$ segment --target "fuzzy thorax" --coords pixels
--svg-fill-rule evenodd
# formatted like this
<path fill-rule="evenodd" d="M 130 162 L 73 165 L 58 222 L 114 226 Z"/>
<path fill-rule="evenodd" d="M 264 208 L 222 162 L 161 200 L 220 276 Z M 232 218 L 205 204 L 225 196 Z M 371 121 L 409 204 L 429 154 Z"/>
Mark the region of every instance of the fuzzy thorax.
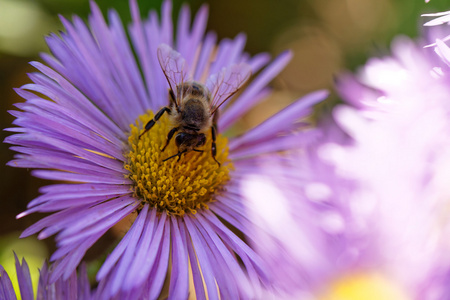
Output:
<path fill-rule="evenodd" d="M 217 159 L 221 164 L 220 168 L 211 155 L 211 135 L 207 134 L 207 144 L 201 148 L 202 153 L 193 151 L 183 154 L 178 162 L 177 156 L 164 162 L 163 160 L 177 153 L 178 149 L 173 138 L 163 153 L 161 150 L 166 142 L 168 132 L 173 128 L 166 114 L 146 133 L 139 140 L 139 136 L 143 131 L 142 126 L 154 117 L 154 113 L 150 111 L 146 114 L 139 116 L 135 125 L 130 125 L 131 131 L 128 141 L 127 161 L 123 167 L 129 171 L 128 177 L 133 181 L 134 196 L 141 200 L 142 204 L 148 203 L 160 212 L 165 212 L 170 215 L 176 215 L 181 216 L 188 212 L 194 214 L 200 209 L 208 209 L 208 203 L 215 200 L 215 196 L 222 190 L 226 182 L 230 179 L 229 175 L 232 165 L 228 158 L 228 142 L 226 138 L 219 134 L 216 139 L 217 149 Z"/>

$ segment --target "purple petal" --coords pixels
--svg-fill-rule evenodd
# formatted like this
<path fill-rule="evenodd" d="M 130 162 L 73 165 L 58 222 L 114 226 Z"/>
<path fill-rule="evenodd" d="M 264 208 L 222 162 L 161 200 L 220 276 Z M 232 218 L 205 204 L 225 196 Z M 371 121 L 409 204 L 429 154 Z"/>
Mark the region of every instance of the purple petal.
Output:
<path fill-rule="evenodd" d="M 206 68 L 209 64 L 213 54 L 213 50 L 215 49 L 217 37 L 215 33 L 208 33 L 205 38 L 202 45 L 200 54 L 195 65 L 195 72 L 193 76 L 194 80 L 202 82 L 206 82 L 207 75 L 210 71 Z"/>
<path fill-rule="evenodd" d="M 188 39 L 189 41 L 190 19 L 191 19 L 190 14 L 190 9 L 188 5 L 184 4 L 181 8 L 178 18 L 177 35 L 176 47 L 177 49 L 181 49 L 184 45 L 188 45 L 189 44 Z"/>
<path fill-rule="evenodd" d="M 180 227 L 183 240 L 187 246 L 188 251 L 188 255 L 193 276 L 193 280 L 195 289 L 196 297 L 198 299 L 206 299 L 205 288 L 203 283 L 203 279 L 196 253 L 186 226 L 183 223 Z"/>
<path fill-rule="evenodd" d="M 50 297 L 46 294 L 49 292 L 47 287 L 49 278 L 48 263 L 46 259 L 41 269 L 39 271 L 39 279 L 37 291 L 37 297 L 36 295 L 37 300 L 41 300 L 50 299 Z"/>
<path fill-rule="evenodd" d="M 21 234 L 20 238 L 23 238 L 29 236 L 38 232 L 45 228 L 50 226 L 56 223 L 60 224 L 64 224 L 71 221 L 75 213 L 81 212 L 89 206 L 82 206 L 80 207 L 72 208 L 72 209 L 59 212 L 55 213 L 44 218 L 35 223 L 29 227 Z M 16 218 L 20 218 L 27 215 L 25 211 L 24 213 L 19 214 Z"/>
<path fill-rule="evenodd" d="M 141 19 L 139 9 L 136 1 L 132 0 L 130 3 L 130 7 L 132 19 L 132 23 L 129 30 L 131 38 L 135 47 L 139 61 L 139 65 L 141 66 L 145 81 L 145 84 L 147 88 L 147 93 L 152 100 L 149 104 L 151 109 L 155 110 L 166 104 L 165 99 L 161 99 L 165 85 L 161 86 L 165 81 L 160 76 L 164 76 L 161 71 L 159 78 L 157 74 L 154 74 L 154 70 L 158 70 L 159 66 L 156 57 L 156 47 L 150 50 L 148 43 L 146 33 L 147 30 Z M 152 38 L 157 38 L 154 35 Z M 160 43 L 158 39 L 158 44 Z"/>
<path fill-rule="evenodd" d="M 77 89 L 68 81 L 59 74 L 50 68 L 40 63 L 30 63 L 41 72 L 49 78 L 47 78 L 41 74 L 33 74 L 29 76 L 36 82 L 43 85 L 33 85 L 29 84 L 22 87 L 24 89 L 29 89 L 43 94 L 65 107 L 69 108 L 75 112 L 80 116 L 86 116 L 91 122 L 99 124 L 98 128 L 106 128 L 116 136 L 120 137 L 122 141 L 127 139 L 122 129 L 121 129 L 114 123 Z M 109 139 L 110 139 L 106 130 L 105 132 L 99 134 Z M 128 129 L 129 122 L 126 128 Z"/>
<path fill-rule="evenodd" d="M 58 138 L 56 134 L 55 137 L 51 137 L 50 135 L 37 132 L 33 132 L 33 133 L 21 135 L 16 135 L 8 137 L 9 138 L 4 141 L 9 142 L 13 142 L 20 145 L 19 142 L 25 143 L 28 141 L 38 141 L 41 143 L 50 145 L 55 148 L 62 151 L 70 153 L 103 167 L 120 172 L 123 172 L 123 162 L 118 161 L 95 153 L 96 152 L 86 151 L 89 149 L 83 148 L 83 145 L 74 145 L 75 141 L 68 139 L 63 140 Z"/>
<path fill-rule="evenodd" d="M 39 236 L 39 238 L 46 238 L 66 228 L 72 228 L 80 222 L 83 226 L 90 223 L 100 217 L 95 215 L 100 213 L 106 211 L 106 216 L 109 209 L 116 212 L 117 214 L 123 217 L 135 209 L 138 203 L 133 198 L 127 197 L 120 197 L 115 200 L 106 202 L 96 205 L 75 206 L 69 209 L 58 212 L 46 217 L 29 227 L 22 233 L 21 237 L 25 237 L 43 230 Z M 26 214 L 26 212 L 19 215 L 18 218 Z M 78 230 L 79 226 L 72 230 Z M 84 222 L 88 222 L 85 225 Z"/>
<path fill-rule="evenodd" d="M 10 300 L 15 300 L 17 299 L 10 279 L 9 276 L 1 265 L 0 266 L 0 297 L 1 299 Z"/>
<path fill-rule="evenodd" d="M 133 286 L 138 285 L 147 279 L 155 261 L 157 253 L 156 248 L 160 243 L 160 239 L 162 235 L 164 220 L 159 219 L 156 215 L 157 213 L 155 209 L 151 209 L 150 214 L 146 219 L 144 225 L 144 230 L 140 238 L 133 255 L 142 258 L 141 260 L 134 260 L 128 267 L 128 275 L 124 282 L 125 289 L 131 289 Z"/>
<path fill-rule="evenodd" d="M 258 155 L 283 151 L 296 149 L 300 149 L 306 145 L 313 141 L 319 136 L 320 136 L 320 132 L 313 130 L 309 130 L 311 131 L 302 132 L 295 135 L 287 135 L 273 138 L 255 143 L 256 144 L 245 145 L 235 150 L 230 153 L 229 158 L 236 162 L 242 159 L 247 159 Z"/>
<path fill-rule="evenodd" d="M 256 268 L 262 282 L 268 282 L 268 277 L 267 277 L 269 273 L 265 270 L 266 266 L 262 260 L 258 257 L 254 251 L 232 232 L 219 220 L 216 216 L 209 212 L 208 212 L 203 215 L 211 223 L 222 239 L 235 253 L 241 257 L 247 256 L 249 259 L 252 266 Z"/>
<path fill-rule="evenodd" d="M 160 28 L 162 39 L 162 43 L 173 45 L 173 34 L 172 13 L 172 1 L 166 0 L 162 3 L 161 12 L 161 28 Z"/>
<path fill-rule="evenodd" d="M 121 105 L 129 111 L 130 119 L 144 112 L 146 105 L 141 105 L 147 100 L 145 96 L 142 100 L 135 91 L 134 81 L 141 90 L 139 94 L 143 96 L 143 82 L 139 75 L 136 64 L 131 54 L 131 50 L 120 20 L 116 11 L 110 11 L 109 15 L 113 22 L 114 28 L 109 29 L 103 17 L 101 12 L 95 2 L 91 2 L 91 9 L 92 13 L 89 19 L 93 34 L 97 38 L 98 42 L 102 47 L 102 56 L 106 61 L 111 72 L 111 81 L 117 83 L 120 100 Z"/>
<path fill-rule="evenodd" d="M 249 60 L 245 62 L 250 65 L 253 73 L 255 74 L 257 72 L 270 61 L 271 57 L 269 54 L 265 53 L 258 53 Z"/>
<path fill-rule="evenodd" d="M 250 221 L 243 217 L 238 212 L 223 205 L 219 202 L 222 202 L 222 198 L 221 201 L 216 202 L 211 204 L 210 207 L 212 211 L 225 220 L 237 229 L 243 233 L 248 236 L 250 236 L 248 230 L 251 223 Z"/>
<path fill-rule="evenodd" d="M 130 187 L 124 186 L 113 186 L 106 184 L 54 184 L 52 185 L 44 186 L 39 189 L 40 192 L 44 194 L 48 193 L 49 194 L 81 193 L 85 193 L 91 192 L 96 195 L 103 192 L 107 193 L 109 191 L 113 194 L 119 193 L 129 188 Z"/>
<path fill-rule="evenodd" d="M 206 251 L 213 270 L 213 273 L 219 287 L 221 287 L 219 291 L 221 295 L 224 299 L 229 299 L 250 298 L 248 297 L 240 297 L 237 288 L 237 283 L 246 284 L 245 275 L 243 275 L 242 271 L 237 264 L 236 260 L 222 242 L 218 240 L 217 235 L 207 231 L 205 226 L 206 224 L 198 219 L 201 215 L 197 213 L 197 219 L 193 222 L 201 234 L 206 246 L 204 251 Z"/>
<path fill-rule="evenodd" d="M 113 296 L 119 292 L 122 288 L 122 284 L 126 278 L 128 274 L 128 270 L 135 256 L 134 256 L 136 248 L 140 238 L 145 230 L 147 213 L 148 213 L 148 204 L 146 204 L 139 214 L 132 226 L 132 227 L 127 234 L 132 235 L 123 255 L 120 258 L 115 268 L 117 269 L 114 273 L 115 277 L 111 278 L 110 290 L 110 296 Z M 132 286 L 125 286 L 123 288 L 132 289 Z"/>
<path fill-rule="evenodd" d="M 230 66 L 241 62 L 241 57 L 244 47 L 246 40 L 245 34 L 239 34 L 235 39 L 231 41 L 226 39 L 221 42 L 218 47 L 218 53 L 215 61 L 211 65 L 209 73 L 214 74 L 220 72 L 223 67 Z"/>
<path fill-rule="evenodd" d="M 209 260 L 208 255 L 205 250 L 208 246 L 203 239 L 195 226 L 192 222 L 190 217 L 187 216 L 184 218 L 187 230 L 187 231 L 192 241 L 195 254 L 198 260 L 206 287 L 209 299 L 219 299 L 217 292 L 216 284 L 214 276 L 214 271 Z"/>
<path fill-rule="evenodd" d="M 86 265 L 87 264 L 83 263 L 80 266 L 78 275 L 79 274 L 77 283 L 79 300 L 87 300 L 91 299 L 90 295 L 91 293 L 91 289 L 87 272 Z"/>
<path fill-rule="evenodd" d="M 180 226 L 177 217 L 171 218 L 172 236 L 172 271 L 170 281 L 169 294 L 172 299 L 180 299 L 187 295 L 189 290 L 189 280 L 188 263 L 186 249 L 187 248 L 182 238 L 180 231 Z"/>
<path fill-rule="evenodd" d="M 177 43 L 177 49 L 183 56 L 186 60 L 188 66 L 193 66 L 194 62 L 195 55 L 198 48 L 205 33 L 206 26 L 208 15 L 208 9 L 207 5 L 203 5 L 199 10 L 196 15 L 194 19 L 191 31 L 186 35 L 185 34 L 186 39 L 181 43 Z M 186 20 L 187 22 L 182 25 L 189 27 L 189 9 L 184 9 L 186 10 L 182 11 L 180 17 L 184 15 L 187 16 Z M 181 29 L 179 35 L 181 35 L 181 32 L 185 29 Z"/>
<path fill-rule="evenodd" d="M 168 268 L 169 262 L 169 256 L 171 244 L 170 243 L 171 237 L 170 226 L 170 222 L 168 218 L 166 218 L 164 226 L 164 234 L 162 240 L 162 244 L 160 248 L 159 246 L 158 253 L 156 258 L 156 262 L 154 265 L 149 277 L 153 279 L 150 286 L 148 295 L 150 299 L 155 299 L 160 295 L 166 276 Z"/>
<path fill-rule="evenodd" d="M 117 184 L 130 185 L 133 183 L 129 179 L 121 178 L 120 177 L 114 178 L 110 178 L 103 176 L 98 176 L 79 174 L 70 173 L 59 171 L 36 170 L 32 171 L 32 175 L 36 177 L 44 179 L 65 181 L 78 182 L 90 183 L 111 184 Z"/>
<path fill-rule="evenodd" d="M 87 27 L 79 18 L 75 17 L 73 25 L 63 18 L 60 19 L 66 29 L 67 33 L 65 40 L 71 42 L 71 50 L 77 49 L 77 54 L 73 59 L 78 62 L 77 69 L 70 74 L 65 74 L 81 90 L 94 102 L 124 130 L 128 129 L 130 123 L 134 121 L 135 116 L 130 115 L 129 111 L 126 107 L 121 105 L 124 101 L 120 100 L 127 96 L 121 93 L 113 79 L 110 78 L 110 71 L 99 51 L 97 43 Z"/>
<path fill-rule="evenodd" d="M 59 279 L 67 280 L 75 270 L 78 265 L 88 249 L 96 242 L 101 235 L 105 234 L 107 229 L 97 236 L 93 236 L 86 239 L 81 243 L 71 246 L 72 250 L 67 252 L 69 254 L 61 259 L 50 276 L 49 282 L 53 283 Z M 54 261 L 53 254 L 51 260 Z M 63 249 L 65 248 L 59 248 L 58 251 Z"/>
<path fill-rule="evenodd" d="M 74 232 L 69 230 L 80 224 L 73 224 L 74 227 L 72 227 L 61 232 L 57 237 L 58 246 L 63 246 L 73 244 L 80 242 L 85 238 L 92 236 L 97 236 L 105 230 L 103 229 L 109 229 L 131 213 L 131 212 L 135 210 L 136 206 L 128 206 L 117 211 L 113 211 L 108 215 L 102 216 L 101 220 L 99 216 L 94 224 L 91 220 L 86 220 L 86 222 L 90 221 L 91 225 L 85 224 L 77 227 L 80 232 Z"/>
<path fill-rule="evenodd" d="M 136 220 L 135 220 L 132 227 L 130 229 L 125 235 L 120 242 L 114 249 L 110 255 L 107 258 L 98 272 L 96 276 L 97 281 L 100 281 L 106 277 L 111 271 L 117 262 L 123 254 L 128 244 L 132 238 L 133 237 L 132 230 L 136 225 Z"/>
<path fill-rule="evenodd" d="M 266 68 L 254 79 L 230 107 L 225 110 L 219 120 L 219 127 L 221 131 L 225 130 L 255 105 L 257 104 L 260 99 L 255 98 L 266 85 L 277 75 L 278 75 L 291 59 L 292 55 L 290 52 L 285 52 L 280 55 Z"/>
<path fill-rule="evenodd" d="M 83 124 L 79 123 L 80 117 L 69 112 L 66 108 L 49 101 L 37 99 L 33 99 L 21 104 L 17 105 L 20 109 L 33 113 L 29 114 L 20 112 L 10 112 L 17 117 L 23 117 L 24 120 L 15 120 L 14 124 L 27 128 L 29 127 L 39 131 L 46 131 L 58 133 L 72 139 L 76 138 L 77 143 L 84 143 L 87 148 L 101 152 L 118 159 L 123 159 L 122 142 L 116 139 L 115 143 L 110 141 L 93 131 L 92 124 Z M 92 127 L 86 127 L 90 125 Z M 59 126 L 54 126 L 56 124 Z"/>
<path fill-rule="evenodd" d="M 59 185 L 49 186 L 39 189 L 45 194 L 40 196 L 36 198 L 28 204 L 28 208 L 44 203 L 50 202 L 54 204 L 61 201 L 76 201 L 76 199 L 82 200 L 85 198 L 96 196 L 108 196 L 111 198 L 121 195 L 125 194 L 130 193 L 130 188 L 122 185 L 114 186 L 109 185 L 109 188 L 99 185 L 99 186 L 87 184 L 63 184 Z M 66 190 L 60 191 L 61 188 L 67 189 Z"/>
<path fill-rule="evenodd" d="M 65 119 L 73 122 L 75 126 L 88 129 L 89 136 L 93 137 L 97 137 L 97 142 L 110 147 L 114 152 L 114 149 L 119 147 L 111 147 L 111 145 L 119 145 L 123 142 L 113 134 L 104 126 L 95 119 L 90 118 L 89 115 L 83 114 L 85 113 L 80 114 L 80 107 L 73 109 L 70 107 L 36 97 L 34 94 L 23 89 L 17 89 L 16 92 L 22 97 L 28 100 L 27 102 L 16 105 L 18 107 L 22 109 L 31 106 L 36 107 Z M 115 157 L 120 157 L 122 154 L 110 154 Z M 108 153 L 103 147 L 102 150 Z"/>
<path fill-rule="evenodd" d="M 75 218 L 70 222 L 69 226 L 65 227 L 62 232 L 58 234 L 57 241 L 61 241 L 62 246 L 71 240 L 65 240 L 70 236 L 75 235 L 79 235 L 83 236 L 91 232 L 87 229 L 92 226 L 91 230 L 95 231 L 111 227 L 121 219 L 131 213 L 137 206 L 135 199 L 124 196 L 126 197 L 121 197 L 101 203 L 84 210 Z M 50 226 L 49 229 L 44 230 L 39 236 L 41 238 L 52 235 L 54 232 Z"/>
<path fill-rule="evenodd" d="M 14 254 L 15 260 L 15 265 L 17 274 L 17 278 L 19 283 L 20 293 L 23 300 L 33 300 L 34 298 L 33 289 L 30 275 L 29 268 L 25 260 L 26 259 L 22 259 L 22 265 L 21 265 L 17 256 L 15 252 Z"/>
<path fill-rule="evenodd" d="M 236 148 L 239 144 L 246 143 L 253 143 L 259 140 L 266 139 L 271 139 L 276 135 L 290 131 L 293 123 L 306 115 L 313 105 L 323 100 L 328 96 L 328 92 L 324 90 L 311 93 L 301 98 L 253 129 L 244 134 L 243 136 L 230 142 L 230 149 Z"/>
<path fill-rule="evenodd" d="M 39 153 L 37 152 L 44 152 L 44 155 L 15 155 L 15 159 L 6 164 L 13 167 L 29 168 L 52 169 L 63 170 L 69 172 L 89 175 L 93 175 L 109 177 L 123 177 L 123 174 L 128 172 L 125 169 L 121 170 L 111 170 L 111 168 L 105 168 L 106 164 L 102 166 L 92 164 L 87 160 L 72 156 L 71 155 L 58 152 L 47 151 L 43 149 L 23 148 L 32 150 L 27 152 Z M 118 167 L 115 163 L 111 160 L 111 166 Z"/>

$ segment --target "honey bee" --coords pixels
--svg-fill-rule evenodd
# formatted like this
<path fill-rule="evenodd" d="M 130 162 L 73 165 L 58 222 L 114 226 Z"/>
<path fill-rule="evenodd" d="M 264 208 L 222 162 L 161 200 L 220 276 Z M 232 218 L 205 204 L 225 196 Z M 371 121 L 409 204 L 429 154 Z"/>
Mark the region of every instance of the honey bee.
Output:
<path fill-rule="evenodd" d="M 154 118 L 147 123 L 144 131 L 139 138 L 153 127 L 157 121 L 161 118 L 164 113 L 168 113 L 171 121 L 174 126 L 168 133 L 166 143 L 161 151 L 164 151 L 175 134 L 175 143 L 178 149 L 177 153 L 164 159 L 163 162 L 175 157 L 180 159 L 181 155 L 191 151 L 200 152 L 204 152 L 199 147 L 206 145 L 206 132 L 211 129 L 211 136 L 212 140 L 211 149 L 211 155 L 220 168 L 220 163 L 216 158 L 216 142 L 218 111 L 219 107 L 223 104 L 235 94 L 249 78 L 251 74 L 250 66 L 244 63 L 233 65 L 228 68 L 224 68 L 218 73 L 209 77 L 205 84 L 191 80 L 186 81 L 187 76 L 186 63 L 184 58 L 176 51 L 166 44 L 161 44 L 157 50 L 157 55 L 160 65 L 169 85 L 169 105 L 162 108 L 155 114 Z"/>

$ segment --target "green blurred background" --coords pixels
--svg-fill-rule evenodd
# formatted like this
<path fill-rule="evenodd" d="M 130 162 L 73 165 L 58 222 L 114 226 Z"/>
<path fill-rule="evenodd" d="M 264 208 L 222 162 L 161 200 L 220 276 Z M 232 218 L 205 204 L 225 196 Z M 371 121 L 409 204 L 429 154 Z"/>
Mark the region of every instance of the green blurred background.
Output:
<path fill-rule="evenodd" d="M 248 0 L 209 1 L 192 0 L 187 2 L 195 12 L 205 2 L 210 8 L 209 29 L 216 31 L 219 38 L 232 37 L 241 32 L 246 32 L 248 37 L 246 50 L 251 53 L 268 52 L 275 55 L 286 49 L 292 49 L 294 53 L 293 61 L 273 83 L 274 93 L 272 97 L 256 108 L 241 122 L 244 127 L 251 126 L 308 92 L 322 88 L 332 89 L 332 77 L 343 69 L 354 70 L 370 56 L 387 53 L 391 39 L 399 34 L 417 37 L 422 30 L 421 25 L 424 21 L 419 14 L 448 10 L 448 1 L 433 0 L 428 5 L 422 0 Z M 58 15 L 70 18 L 74 13 L 86 19 L 89 12 L 89 0 L 0 0 L 0 64 L 1 128 L 10 127 L 14 118 L 6 112 L 13 108 L 14 103 L 22 101 L 12 89 L 29 82 L 26 74 L 34 70 L 27 62 L 39 59 L 39 52 L 47 51 L 43 36 L 62 29 Z M 0 184 L 1 190 L 0 217 L 0 261 L 10 272 L 13 268 L 13 249 L 19 257 L 26 256 L 33 271 L 42 264 L 42 259 L 54 250 L 53 240 L 37 241 L 36 236 L 18 241 L 19 233 L 43 216 L 35 214 L 16 221 L 15 216 L 26 209 L 27 203 L 38 195 L 38 188 L 48 183 L 30 176 L 30 170 L 10 168 L 4 165 L 14 156 L 6 144 L 1 144 L 1 163 L 2 168 Z M 97 2 L 105 13 L 110 7 L 118 10 L 125 24 L 130 20 L 128 0 L 102 0 Z M 88 253 L 88 258 L 97 256 L 114 237 L 110 233 Z M 139 1 L 141 13 L 144 17 L 151 8 L 159 9 L 162 0 Z M 174 17 L 185 1 L 174 0 Z M 331 106 L 335 100 L 332 95 L 325 105 Z M 3 131 L 2 140 L 9 134 Z"/>

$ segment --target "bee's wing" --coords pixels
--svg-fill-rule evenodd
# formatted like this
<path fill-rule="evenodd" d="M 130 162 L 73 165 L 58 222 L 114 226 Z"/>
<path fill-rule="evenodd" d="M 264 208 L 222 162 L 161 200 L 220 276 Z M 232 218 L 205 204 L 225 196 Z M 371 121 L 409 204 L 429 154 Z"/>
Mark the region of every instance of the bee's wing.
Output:
<path fill-rule="evenodd" d="M 219 73 L 210 76 L 206 84 L 207 87 L 211 93 L 211 100 L 210 104 L 211 108 L 211 115 L 213 115 L 218 108 L 227 100 L 236 93 L 245 82 L 250 78 L 251 74 L 251 67 L 244 63 L 233 65 L 231 67 L 222 69 Z"/>
<path fill-rule="evenodd" d="M 171 90 L 172 90 L 176 97 L 177 106 L 179 105 L 182 97 L 179 93 L 177 86 L 182 85 L 185 80 L 187 75 L 185 69 L 186 62 L 179 52 L 176 51 L 166 44 L 160 44 L 157 49 L 157 55 L 160 65 L 169 84 Z"/>

